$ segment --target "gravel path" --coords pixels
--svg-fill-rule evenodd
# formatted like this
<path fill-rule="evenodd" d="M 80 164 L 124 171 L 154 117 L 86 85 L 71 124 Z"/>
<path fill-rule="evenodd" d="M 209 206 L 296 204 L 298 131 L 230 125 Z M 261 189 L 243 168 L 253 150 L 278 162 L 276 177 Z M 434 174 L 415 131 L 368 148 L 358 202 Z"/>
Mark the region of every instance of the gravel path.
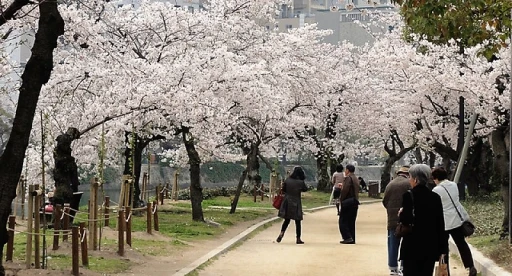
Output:
<path fill-rule="evenodd" d="M 305 213 L 302 238 L 306 243 L 302 245 L 295 244 L 295 224 L 291 223 L 281 243 L 274 242 L 279 233 L 282 220 L 259 232 L 239 246 L 221 255 L 201 270 L 197 271 L 199 276 L 239 276 L 260 274 L 271 275 L 335 275 L 366 276 L 389 275 L 387 259 L 386 214 L 381 204 L 361 204 L 356 224 L 357 245 L 346 245 L 338 243 L 341 239 L 338 228 L 337 219 L 334 208 L 329 208 L 311 213 Z M 451 258 L 451 276 L 457 276 L 468 275 L 459 263 L 459 262 Z"/>

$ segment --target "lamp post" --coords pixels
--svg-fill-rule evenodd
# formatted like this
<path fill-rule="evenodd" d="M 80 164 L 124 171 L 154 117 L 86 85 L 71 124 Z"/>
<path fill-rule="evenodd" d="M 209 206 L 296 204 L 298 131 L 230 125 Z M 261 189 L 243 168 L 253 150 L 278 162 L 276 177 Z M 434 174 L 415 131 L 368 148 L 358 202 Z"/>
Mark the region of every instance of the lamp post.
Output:
<path fill-rule="evenodd" d="M 511 226 L 512 219 L 512 215 L 510 209 L 512 202 L 512 198 L 510 192 L 512 189 L 512 27 L 509 29 L 510 33 L 510 39 L 509 44 L 511 56 L 510 57 L 510 68 L 509 85 L 509 90 L 510 94 L 509 97 L 510 101 L 509 120 L 509 173 L 508 199 L 504 199 L 508 201 L 508 226 L 509 240 L 509 244 L 512 244 L 512 230 L 511 232 L 512 224 Z M 511 10 L 511 20 L 512 18 L 512 8 Z"/>

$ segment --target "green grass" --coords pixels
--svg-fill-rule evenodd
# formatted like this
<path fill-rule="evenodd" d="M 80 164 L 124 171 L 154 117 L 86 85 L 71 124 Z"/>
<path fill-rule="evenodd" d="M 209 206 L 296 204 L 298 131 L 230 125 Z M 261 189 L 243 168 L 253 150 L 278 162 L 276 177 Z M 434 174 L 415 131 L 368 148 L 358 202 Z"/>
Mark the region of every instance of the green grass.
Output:
<path fill-rule="evenodd" d="M 501 232 L 501 227 L 503 216 L 503 203 L 498 193 L 494 194 L 470 198 L 462 203 L 470 215 L 471 219 L 476 227 L 475 234 L 468 239 L 468 242 L 476 248 L 483 254 L 494 261 L 501 267 L 512 273 L 512 248 L 508 243 L 508 239 L 503 240 L 499 240 L 499 235 Z"/>
<path fill-rule="evenodd" d="M 190 202 L 168 204 L 164 206 L 159 206 L 158 216 L 159 220 L 159 234 L 169 238 L 168 240 L 153 240 L 132 235 L 132 249 L 142 255 L 153 256 L 171 256 L 188 247 L 187 242 L 213 239 L 223 233 L 230 227 L 243 222 L 259 220 L 277 215 L 277 210 L 273 209 L 268 198 L 260 199 L 255 203 L 252 196 L 242 195 L 239 201 L 238 208 L 234 214 L 229 214 L 231 202 L 231 197 L 219 197 L 203 201 L 203 215 L 205 220 L 217 222 L 220 226 L 199 222 L 192 221 L 192 212 Z M 103 273 L 117 273 L 128 270 L 131 263 L 123 258 L 119 258 L 115 253 L 98 256 L 97 257 L 91 249 L 89 259 L 89 269 Z M 69 270 L 71 266 L 71 257 L 69 244 L 56 251 L 51 250 L 53 239 L 53 232 L 48 231 L 47 237 L 48 255 L 48 268 L 58 270 L 62 269 Z M 303 205 L 304 209 L 326 205 L 331 194 L 315 191 L 303 192 Z M 17 233 L 15 239 L 14 261 L 21 262 L 25 261 L 26 235 Z M 146 232 L 146 212 L 142 211 L 132 215 L 132 232 Z M 101 251 L 115 252 L 117 248 L 117 239 L 103 235 L 101 239 Z M 87 213 L 78 213 L 75 220 L 75 225 L 87 220 Z M 117 218 L 117 213 L 111 213 L 110 228 L 116 230 Z M 227 208 L 209 208 L 213 206 L 222 206 Z"/>

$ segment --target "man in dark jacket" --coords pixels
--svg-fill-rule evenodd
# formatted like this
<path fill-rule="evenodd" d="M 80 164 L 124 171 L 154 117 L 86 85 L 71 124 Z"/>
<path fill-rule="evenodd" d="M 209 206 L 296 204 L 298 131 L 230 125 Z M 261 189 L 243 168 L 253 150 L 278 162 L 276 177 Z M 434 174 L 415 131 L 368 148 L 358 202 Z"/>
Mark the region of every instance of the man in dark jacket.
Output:
<path fill-rule="evenodd" d="M 390 271 L 390 275 L 399 275 L 398 258 L 398 254 L 401 238 L 397 237 L 394 235 L 396 227 L 398 223 L 398 212 L 402 205 L 402 200 L 403 194 L 409 190 L 410 186 L 408 178 L 410 173 L 408 173 L 409 167 L 407 166 L 402 166 L 396 171 L 397 176 L 387 185 L 384 193 L 384 197 L 382 202 L 387 211 L 387 234 L 388 264 Z"/>
<path fill-rule="evenodd" d="M 345 244 L 355 244 L 355 225 L 359 203 L 358 199 L 359 193 L 359 181 L 356 175 L 354 174 L 355 170 L 355 166 L 351 164 L 348 164 L 345 169 L 345 174 L 346 176 L 343 181 L 340 198 L 340 204 L 339 229 L 343 239 L 340 243 Z"/>

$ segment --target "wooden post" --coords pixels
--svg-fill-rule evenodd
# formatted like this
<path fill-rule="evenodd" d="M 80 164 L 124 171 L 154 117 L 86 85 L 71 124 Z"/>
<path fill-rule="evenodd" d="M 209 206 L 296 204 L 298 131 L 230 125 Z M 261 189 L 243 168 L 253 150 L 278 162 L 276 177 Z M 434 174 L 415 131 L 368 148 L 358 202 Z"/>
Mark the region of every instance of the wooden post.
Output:
<path fill-rule="evenodd" d="M 61 211 L 62 206 L 58 204 L 57 204 L 54 209 L 54 227 L 53 246 L 52 250 L 58 250 L 59 246 L 59 238 L 61 219 Z"/>
<path fill-rule="evenodd" d="M 34 198 L 33 194 L 35 190 L 35 186 L 30 184 L 29 189 L 28 206 L 28 210 L 27 231 L 28 235 L 27 233 L 26 256 L 25 260 L 26 262 L 26 268 L 31 268 L 32 258 L 32 241 L 33 221 L 34 199 Z"/>
<path fill-rule="evenodd" d="M 156 186 L 155 189 L 155 200 L 157 201 L 159 200 L 160 188 L 160 184 Z"/>
<path fill-rule="evenodd" d="M 261 197 L 261 201 L 265 200 L 264 199 L 264 185 L 262 182 L 260 185 L 261 191 L 260 189 Z"/>
<path fill-rule="evenodd" d="M 149 201 L 147 204 L 147 232 L 148 234 L 152 234 L 152 224 L 151 220 L 152 216 L 152 205 Z"/>
<path fill-rule="evenodd" d="M 110 198 L 109 196 L 105 196 L 105 208 L 104 217 L 105 221 L 104 224 L 107 228 L 109 226 L 110 216 L 109 212 L 110 204 Z"/>
<path fill-rule="evenodd" d="M 40 222 L 41 196 L 43 192 L 38 185 L 34 185 L 34 193 L 30 196 L 33 196 L 33 204 L 34 204 L 32 212 L 34 215 L 34 226 L 33 231 L 35 235 L 34 238 L 34 262 L 36 270 L 41 268 L 40 249 L 41 249 L 40 244 Z"/>
<path fill-rule="evenodd" d="M 159 198 L 158 198 L 160 201 L 160 205 L 163 205 L 164 203 L 164 194 L 163 185 L 161 184 L 159 184 Z"/>
<path fill-rule="evenodd" d="M 26 181 L 24 177 L 25 176 L 21 176 L 20 183 L 21 181 L 21 210 L 22 220 L 25 220 L 25 203 L 26 197 L 25 199 L 26 189 Z"/>
<path fill-rule="evenodd" d="M 131 248 L 132 244 L 131 234 L 132 230 L 132 218 L 131 207 L 127 206 L 126 209 L 126 215 L 127 219 L 124 220 L 124 223 L 126 223 L 126 242 Z"/>
<path fill-rule="evenodd" d="M 170 186 L 169 182 L 166 182 L 165 187 L 165 199 L 169 199 L 169 186 Z"/>
<path fill-rule="evenodd" d="M 123 256 L 124 256 L 124 225 L 125 219 L 124 210 L 120 209 L 118 212 L 118 255 Z"/>
<path fill-rule="evenodd" d="M 87 238 L 85 228 L 85 222 L 81 222 L 80 225 L 81 246 L 82 261 L 82 265 L 86 267 L 87 267 L 89 263 L 88 256 Z"/>
<path fill-rule="evenodd" d="M 159 227 L 158 223 L 159 225 L 158 218 L 158 210 L 157 212 L 158 206 L 157 208 L 158 204 L 155 202 L 153 202 L 154 207 L 154 211 L 153 215 L 154 219 L 154 229 L 155 231 L 159 231 Z"/>
<path fill-rule="evenodd" d="M 146 201 L 146 197 L 147 181 L 148 173 L 146 172 L 144 172 L 142 180 L 141 195 L 141 200 Z"/>
<path fill-rule="evenodd" d="M 63 242 L 66 241 L 68 241 L 68 232 L 70 224 L 70 219 L 69 215 L 70 211 L 70 204 L 68 203 L 64 203 L 64 207 L 63 212 L 64 213 L 63 220 L 63 227 L 62 238 Z"/>
<path fill-rule="evenodd" d="M 179 173 L 177 170 L 174 172 L 174 176 L 171 196 L 173 200 L 177 201 L 178 199 L 178 177 Z"/>
<path fill-rule="evenodd" d="M 254 202 L 258 201 L 257 200 L 257 186 L 258 185 L 254 184 L 253 192 Z"/>
<path fill-rule="evenodd" d="M 90 195 L 90 207 L 89 212 L 90 216 L 89 229 L 90 238 L 89 243 L 89 247 L 96 251 L 98 247 L 98 196 L 97 198 L 98 191 L 99 181 L 97 177 L 96 177 L 91 180 Z"/>
<path fill-rule="evenodd" d="M 278 181 L 277 178 L 277 174 L 274 169 L 271 173 L 270 176 L 270 182 L 269 187 L 270 201 L 272 202 L 274 197 L 277 192 L 277 185 Z"/>
<path fill-rule="evenodd" d="M 14 235 L 15 233 L 14 231 L 15 227 L 15 223 L 16 217 L 14 216 L 9 216 L 8 223 L 9 230 L 8 231 L 8 239 L 6 257 L 6 261 L 13 261 L 14 239 Z"/>
<path fill-rule="evenodd" d="M 79 248 L 79 230 L 77 226 L 73 226 L 72 229 L 72 275 L 75 276 L 79 276 Z"/>

